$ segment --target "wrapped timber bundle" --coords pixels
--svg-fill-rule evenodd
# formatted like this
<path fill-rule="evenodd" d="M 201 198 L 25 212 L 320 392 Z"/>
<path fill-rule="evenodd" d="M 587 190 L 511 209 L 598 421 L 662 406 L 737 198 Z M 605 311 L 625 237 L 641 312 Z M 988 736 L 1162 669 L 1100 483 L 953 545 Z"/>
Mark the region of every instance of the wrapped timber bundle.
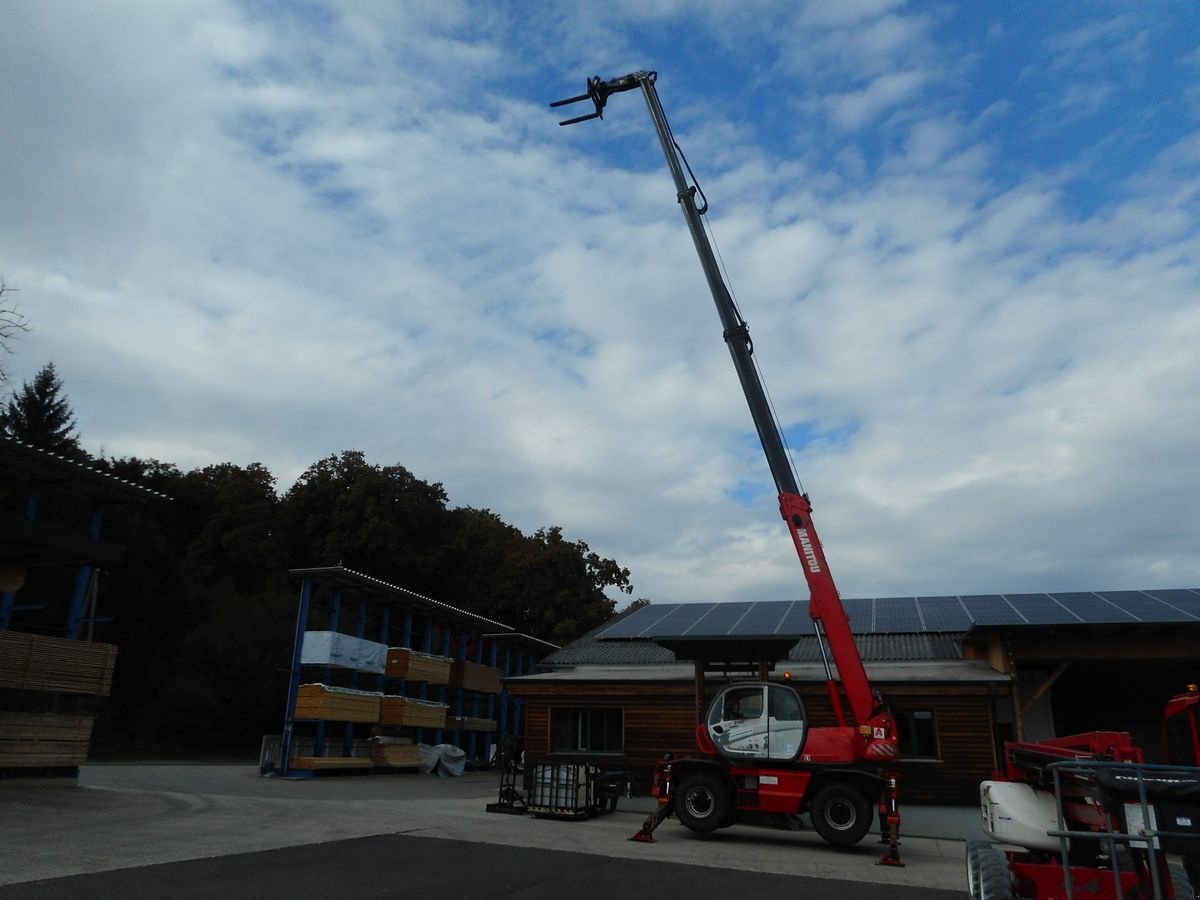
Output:
<path fill-rule="evenodd" d="M 0 712 L 0 767 L 43 767 L 48 768 L 75 767 L 86 763 L 93 724 L 93 716 L 72 714 Z"/>
<path fill-rule="evenodd" d="M 330 631 L 305 631 L 301 652 L 301 665 L 330 666 L 377 674 L 384 674 L 388 649 L 384 644 Z"/>
<path fill-rule="evenodd" d="M 333 687 L 318 683 L 300 685 L 297 692 L 295 719 L 315 719 L 361 723 L 377 723 L 379 719 L 382 694 L 345 688 Z"/>
<path fill-rule="evenodd" d="M 0 631 L 0 688 L 106 696 L 110 695 L 117 648 L 109 644 L 57 638 L 10 631 Z"/>
<path fill-rule="evenodd" d="M 443 703 L 398 696 L 385 695 L 382 699 L 379 722 L 388 725 L 398 725 L 439 729 L 445 726 L 448 705 Z"/>
<path fill-rule="evenodd" d="M 499 694 L 501 690 L 502 672 L 497 668 L 467 661 L 456 661 L 452 664 L 449 683 L 451 687 L 491 694 Z"/>
<path fill-rule="evenodd" d="M 446 657 L 425 653 L 402 647 L 387 648 L 386 677 L 401 678 L 437 685 L 445 685 L 449 683 L 452 659 Z"/>

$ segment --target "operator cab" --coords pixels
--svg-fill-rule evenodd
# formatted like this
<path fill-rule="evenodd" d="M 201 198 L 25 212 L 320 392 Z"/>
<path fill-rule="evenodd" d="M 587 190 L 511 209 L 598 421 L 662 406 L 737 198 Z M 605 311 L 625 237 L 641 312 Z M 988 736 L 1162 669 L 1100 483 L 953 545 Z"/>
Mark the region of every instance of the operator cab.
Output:
<path fill-rule="evenodd" d="M 708 736 L 719 754 L 729 759 L 791 761 L 798 757 L 803 747 L 806 734 L 806 718 L 802 699 L 796 690 L 787 685 L 770 683 L 733 684 L 719 693 L 710 706 L 706 721 Z"/>

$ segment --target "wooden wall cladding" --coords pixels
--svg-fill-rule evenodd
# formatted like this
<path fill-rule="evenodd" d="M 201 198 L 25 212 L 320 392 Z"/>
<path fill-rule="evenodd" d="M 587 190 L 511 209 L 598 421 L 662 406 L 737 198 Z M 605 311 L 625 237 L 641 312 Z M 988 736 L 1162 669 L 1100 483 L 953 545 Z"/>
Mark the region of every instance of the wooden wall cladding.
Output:
<path fill-rule="evenodd" d="M 86 763 L 94 718 L 89 715 L 0 712 L 0 768 L 74 767 Z"/>
<path fill-rule="evenodd" d="M 456 661 L 452 663 L 449 684 L 452 687 L 492 694 L 500 694 L 502 687 L 502 672 L 497 668 L 467 661 Z"/>
<path fill-rule="evenodd" d="M 397 696 L 383 696 L 378 722 L 382 724 L 414 727 L 437 728 L 445 727 L 448 706 L 442 703 Z"/>
<path fill-rule="evenodd" d="M 450 680 L 452 659 L 445 657 L 424 653 L 408 648 L 394 647 L 387 650 L 386 677 L 403 678 L 430 684 L 441 685 L 448 684 Z"/>
<path fill-rule="evenodd" d="M 110 695 L 117 648 L 109 644 L 72 640 L 0 630 L 0 688 L 105 696 Z"/>
<path fill-rule="evenodd" d="M 322 684 L 305 684 L 298 687 L 295 714 L 295 719 L 314 719 L 361 723 L 375 723 L 379 721 L 382 695 L 327 686 Z"/>

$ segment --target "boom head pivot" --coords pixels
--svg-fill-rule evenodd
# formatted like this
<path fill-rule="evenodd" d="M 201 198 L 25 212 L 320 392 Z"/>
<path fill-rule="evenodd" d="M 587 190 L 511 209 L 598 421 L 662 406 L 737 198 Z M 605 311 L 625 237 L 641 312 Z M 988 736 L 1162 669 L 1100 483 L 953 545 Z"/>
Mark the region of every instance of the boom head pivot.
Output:
<path fill-rule="evenodd" d="M 652 83 L 656 77 L 656 73 L 641 71 L 605 81 L 597 75 L 587 80 L 587 93 L 551 103 L 550 107 L 555 108 L 590 99 L 593 103 L 595 108 L 594 112 L 559 122 L 560 126 L 573 124 L 592 119 L 603 118 L 603 110 L 610 94 L 636 89 L 641 86 L 644 79 Z"/>

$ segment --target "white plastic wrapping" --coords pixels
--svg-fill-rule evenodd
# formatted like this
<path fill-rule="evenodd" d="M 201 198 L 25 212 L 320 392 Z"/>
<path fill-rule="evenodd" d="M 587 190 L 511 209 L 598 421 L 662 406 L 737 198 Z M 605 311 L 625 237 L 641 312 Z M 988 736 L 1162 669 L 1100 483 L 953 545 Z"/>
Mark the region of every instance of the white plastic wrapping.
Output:
<path fill-rule="evenodd" d="M 301 664 L 306 665 L 335 666 L 382 675 L 386 670 L 387 645 L 331 631 L 309 631 L 304 634 L 301 655 Z"/>

